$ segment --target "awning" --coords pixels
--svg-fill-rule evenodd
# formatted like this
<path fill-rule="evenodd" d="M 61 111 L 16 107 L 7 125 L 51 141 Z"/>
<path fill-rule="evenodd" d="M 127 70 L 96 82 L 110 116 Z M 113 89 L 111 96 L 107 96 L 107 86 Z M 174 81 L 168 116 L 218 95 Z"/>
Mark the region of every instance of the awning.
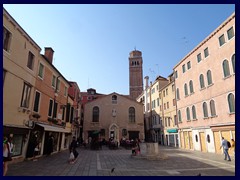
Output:
<path fill-rule="evenodd" d="M 67 133 L 71 133 L 71 132 L 70 128 L 69 130 L 62 128 L 54 126 L 44 124 L 36 123 L 36 125 L 38 125 L 44 128 L 45 131 L 62 132 Z"/>
<path fill-rule="evenodd" d="M 168 129 L 167 132 L 170 133 L 177 133 L 178 131 L 178 129 Z"/>

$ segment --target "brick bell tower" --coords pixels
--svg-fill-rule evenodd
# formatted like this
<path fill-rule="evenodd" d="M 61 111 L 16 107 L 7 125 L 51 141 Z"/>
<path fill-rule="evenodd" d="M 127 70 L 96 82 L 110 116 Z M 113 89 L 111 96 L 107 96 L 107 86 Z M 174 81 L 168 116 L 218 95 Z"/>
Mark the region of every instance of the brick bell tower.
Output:
<path fill-rule="evenodd" d="M 135 49 L 135 50 L 130 52 L 129 55 L 129 89 L 130 97 L 135 100 L 141 94 L 143 90 L 143 80 L 142 63 L 142 52 Z"/>

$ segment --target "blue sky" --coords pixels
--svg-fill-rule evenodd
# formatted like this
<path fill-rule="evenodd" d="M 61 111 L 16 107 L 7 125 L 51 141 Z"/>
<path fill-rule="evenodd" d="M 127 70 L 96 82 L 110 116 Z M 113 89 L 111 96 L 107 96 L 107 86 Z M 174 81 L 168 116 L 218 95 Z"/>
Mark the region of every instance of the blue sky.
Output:
<path fill-rule="evenodd" d="M 53 63 L 66 79 L 77 82 L 81 91 L 85 91 L 89 88 L 95 88 L 99 93 L 108 94 L 115 92 L 122 94 L 129 94 L 129 73 L 128 60 L 129 54 L 136 46 L 136 49 L 142 51 L 143 63 L 143 77 L 147 75 L 150 77 L 150 81 L 154 81 L 157 75 L 165 77 L 172 73 L 174 66 L 188 53 L 192 50 L 212 32 L 235 11 L 235 5 L 221 4 L 179 4 L 175 5 L 161 4 L 146 5 L 130 4 L 111 5 L 105 4 L 94 5 L 86 4 L 71 4 L 35 5 L 24 4 L 10 5 L 4 4 L 3 6 L 42 49 L 44 55 L 44 47 L 51 47 L 55 50 Z"/>

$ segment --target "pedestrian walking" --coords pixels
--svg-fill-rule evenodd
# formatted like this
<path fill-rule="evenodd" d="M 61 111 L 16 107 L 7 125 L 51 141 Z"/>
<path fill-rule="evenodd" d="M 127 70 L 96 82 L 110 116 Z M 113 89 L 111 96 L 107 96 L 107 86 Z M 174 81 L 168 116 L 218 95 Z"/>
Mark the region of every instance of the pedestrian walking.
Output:
<path fill-rule="evenodd" d="M 12 161 L 12 155 L 13 147 L 12 138 L 10 137 L 11 138 L 4 137 L 3 140 L 3 176 L 6 176 L 6 174 L 8 170 L 8 161 Z"/>
<path fill-rule="evenodd" d="M 228 141 L 223 138 L 225 137 L 222 137 L 222 141 L 221 144 L 220 149 L 223 148 L 223 151 L 225 156 L 224 160 L 227 160 L 228 158 L 228 161 L 231 161 L 231 159 L 228 152 L 229 148 L 228 143 Z"/>
<path fill-rule="evenodd" d="M 71 164 L 75 162 L 77 158 L 79 153 L 78 153 L 76 149 L 77 147 L 77 143 L 76 138 L 74 135 L 71 143 L 69 147 L 70 152 L 69 163 L 71 163 Z M 74 155 L 74 159 L 73 157 Z"/>

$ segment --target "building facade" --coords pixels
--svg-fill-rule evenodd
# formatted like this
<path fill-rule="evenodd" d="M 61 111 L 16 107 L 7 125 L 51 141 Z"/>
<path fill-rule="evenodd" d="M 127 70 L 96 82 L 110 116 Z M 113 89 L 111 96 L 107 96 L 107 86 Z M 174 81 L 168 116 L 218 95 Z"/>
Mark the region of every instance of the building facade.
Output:
<path fill-rule="evenodd" d="M 221 138 L 223 137 L 228 140 L 235 139 L 235 13 L 234 13 L 206 38 L 174 67 L 177 105 L 177 113 L 179 126 L 180 144 L 181 148 L 197 150 L 203 152 L 222 153 L 222 150 L 219 149 L 221 144 Z M 231 150 L 229 154 L 233 154 Z"/>
<path fill-rule="evenodd" d="M 137 138 L 144 139 L 144 127 L 142 110 L 143 106 L 139 103 L 133 100 L 126 96 L 115 93 L 111 93 L 111 94 L 103 96 L 99 98 L 85 104 L 84 115 L 84 137 L 87 138 L 91 136 L 95 131 L 100 132 L 100 138 L 104 139 L 108 141 L 110 137 L 114 139 L 119 144 L 120 140 L 124 137 L 126 139 L 133 139 Z"/>
<path fill-rule="evenodd" d="M 4 115 L 3 122 L 3 135 L 8 137 L 11 136 L 14 144 L 13 155 L 14 160 L 20 160 L 33 157 L 35 147 L 38 147 L 38 156 L 44 155 L 48 153 L 48 140 L 51 136 L 53 139 L 53 152 L 57 152 L 67 148 L 71 139 L 72 122 L 73 116 L 71 112 L 71 107 L 74 107 L 74 101 L 69 101 L 68 89 L 71 85 L 64 77 L 54 66 L 52 62 L 54 52 L 52 48 L 45 48 L 45 54 L 40 54 L 41 49 L 34 41 L 21 27 L 3 7 L 3 111 Z"/>
<path fill-rule="evenodd" d="M 35 88 L 36 79 L 37 73 L 37 65 L 40 59 L 38 59 L 41 49 L 34 41 L 21 27 L 3 7 L 3 136 L 12 136 L 15 145 L 14 149 L 13 156 L 21 159 L 25 158 L 25 156 L 27 149 L 29 133 L 32 125 L 29 120 L 29 116 L 31 112 L 33 107 L 33 103 Z"/>
<path fill-rule="evenodd" d="M 160 94 L 159 96 L 161 100 L 162 104 L 160 105 L 160 109 L 162 113 L 160 117 L 161 117 L 162 122 L 161 122 L 164 128 L 164 132 L 163 133 L 161 133 L 165 135 L 161 137 L 163 142 L 162 144 L 169 146 L 177 147 L 179 146 L 178 129 L 178 123 L 176 113 L 176 108 L 175 89 L 174 77 L 173 72 L 172 74 L 168 76 L 168 84 L 164 86 L 160 89 Z"/>

